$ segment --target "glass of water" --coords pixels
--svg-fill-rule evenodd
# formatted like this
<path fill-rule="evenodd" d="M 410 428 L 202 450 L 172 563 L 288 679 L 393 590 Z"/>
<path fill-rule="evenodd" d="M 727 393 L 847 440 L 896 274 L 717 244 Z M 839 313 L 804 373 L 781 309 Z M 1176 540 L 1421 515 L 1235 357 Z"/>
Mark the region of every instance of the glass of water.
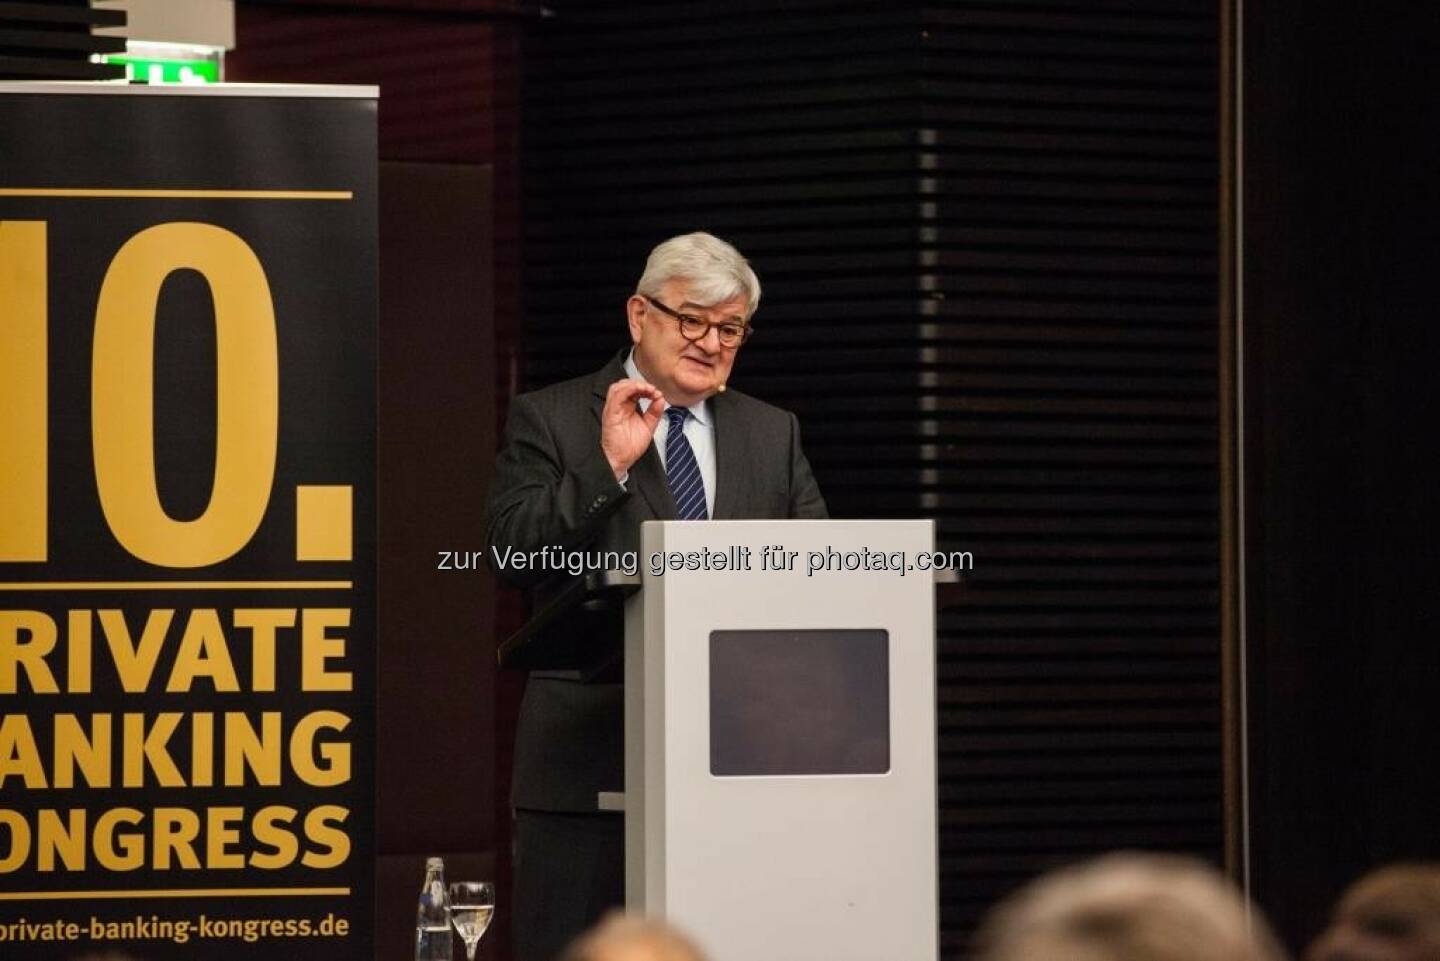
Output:
<path fill-rule="evenodd" d="M 478 943 L 490 924 L 495 907 L 495 892 L 492 882 L 452 882 L 448 887 L 450 917 L 452 924 L 465 943 L 468 961 L 474 961 Z"/>

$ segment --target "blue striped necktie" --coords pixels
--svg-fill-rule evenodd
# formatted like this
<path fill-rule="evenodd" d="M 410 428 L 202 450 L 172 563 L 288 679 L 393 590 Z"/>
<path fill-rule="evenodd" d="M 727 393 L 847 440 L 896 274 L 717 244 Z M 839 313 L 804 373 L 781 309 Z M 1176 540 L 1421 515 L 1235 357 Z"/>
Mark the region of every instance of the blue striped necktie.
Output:
<path fill-rule="evenodd" d="M 684 424 L 691 412 L 686 408 L 671 405 L 665 412 L 668 421 L 665 462 L 668 486 L 677 509 L 677 517 L 682 520 L 704 520 L 708 517 L 703 479 L 693 451 L 684 433 Z"/>

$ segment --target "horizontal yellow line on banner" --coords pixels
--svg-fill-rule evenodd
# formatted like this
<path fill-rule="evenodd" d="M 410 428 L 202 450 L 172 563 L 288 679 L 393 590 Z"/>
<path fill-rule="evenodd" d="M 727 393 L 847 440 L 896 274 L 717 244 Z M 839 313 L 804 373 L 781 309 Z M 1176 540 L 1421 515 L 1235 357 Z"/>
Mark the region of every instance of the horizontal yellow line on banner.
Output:
<path fill-rule="evenodd" d="M 85 591 L 180 590 L 351 590 L 354 582 L 348 581 L 134 581 L 126 582 L 76 581 L 72 582 L 0 582 L 0 591 Z"/>
<path fill-rule="evenodd" d="M 347 887 L 328 888 L 257 888 L 237 889 L 227 888 L 205 889 L 169 889 L 112 891 L 98 890 L 11 892 L 0 893 L 0 901 L 25 901 L 89 899 L 153 898 L 168 897 L 297 897 L 320 896 L 348 896 L 352 890 Z"/>
<path fill-rule="evenodd" d="M 208 189 L 132 189 L 110 188 L 0 188 L 0 197 L 83 198 L 116 199 L 208 199 L 231 200 L 317 200 L 321 201 L 354 200 L 353 191 Z"/>

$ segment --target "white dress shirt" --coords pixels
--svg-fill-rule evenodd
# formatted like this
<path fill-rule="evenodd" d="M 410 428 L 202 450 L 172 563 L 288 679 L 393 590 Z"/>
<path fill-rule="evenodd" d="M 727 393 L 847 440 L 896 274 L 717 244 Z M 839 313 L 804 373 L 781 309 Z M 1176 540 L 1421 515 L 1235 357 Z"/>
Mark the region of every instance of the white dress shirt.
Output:
<path fill-rule="evenodd" d="M 708 399 L 688 408 L 691 415 L 684 422 L 684 434 L 689 443 L 698 465 L 704 487 L 708 517 L 713 517 L 716 482 L 715 429 Z M 669 421 L 663 414 L 657 426 L 653 440 L 663 468 L 665 464 L 666 442 L 668 435 Z M 648 382 L 634 365 L 633 348 L 623 364 L 628 377 Z M 648 398 L 641 398 L 638 403 L 642 412 L 646 411 L 651 402 Z"/>

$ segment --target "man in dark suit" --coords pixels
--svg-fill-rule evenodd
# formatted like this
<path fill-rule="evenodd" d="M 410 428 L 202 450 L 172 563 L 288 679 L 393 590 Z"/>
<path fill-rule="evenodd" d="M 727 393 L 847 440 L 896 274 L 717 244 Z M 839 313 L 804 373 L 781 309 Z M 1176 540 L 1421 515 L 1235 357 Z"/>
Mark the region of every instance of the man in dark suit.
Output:
<path fill-rule="evenodd" d="M 641 521 L 655 519 L 825 518 L 826 507 L 802 450 L 795 415 L 725 387 L 737 353 L 749 335 L 761 292 L 757 277 L 737 250 L 710 234 L 694 233 L 670 239 L 656 247 L 626 308 L 632 345 L 596 373 L 514 398 L 488 509 L 487 533 L 492 555 L 553 548 L 638 552 Z M 620 684 L 583 683 L 578 676 L 536 671 L 529 679 L 518 723 L 512 800 L 515 810 L 515 924 L 517 961 L 550 961 L 569 940 L 624 900 L 623 816 L 597 812 L 597 793 L 623 790 L 623 698 Z M 500 576 L 543 595 L 556 581 L 542 582 L 543 572 L 506 570 Z"/>

